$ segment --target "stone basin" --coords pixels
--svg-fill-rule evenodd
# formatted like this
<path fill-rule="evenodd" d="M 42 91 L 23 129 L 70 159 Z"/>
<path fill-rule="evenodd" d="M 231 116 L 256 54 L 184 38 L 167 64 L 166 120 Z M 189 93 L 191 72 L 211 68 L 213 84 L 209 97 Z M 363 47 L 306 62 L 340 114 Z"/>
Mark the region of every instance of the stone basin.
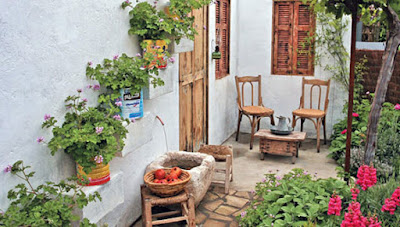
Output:
<path fill-rule="evenodd" d="M 196 207 L 203 198 L 207 192 L 212 180 L 214 174 L 215 164 L 215 160 L 212 156 L 205 154 L 199 153 L 195 153 L 183 151 L 170 151 L 159 157 L 154 161 L 148 165 L 146 169 L 146 173 L 156 169 L 165 168 L 169 168 L 177 166 L 188 171 L 191 175 L 191 179 L 187 185 L 188 190 L 194 195 Z"/>

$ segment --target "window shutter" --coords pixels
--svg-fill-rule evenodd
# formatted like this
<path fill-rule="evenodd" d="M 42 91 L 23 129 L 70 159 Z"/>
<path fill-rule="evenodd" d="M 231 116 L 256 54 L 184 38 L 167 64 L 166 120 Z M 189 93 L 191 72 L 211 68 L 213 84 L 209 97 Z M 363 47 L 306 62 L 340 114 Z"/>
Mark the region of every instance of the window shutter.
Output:
<path fill-rule="evenodd" d="M 292 74 L 292 41 L 292 33 L 293 9 L 293 4 L 289 2 L 275 2 L 274 17 L 274 35 L 273 58 L 273 74 Z"/>
<path fill-rule="evenodd" d="M 216 36 L 221 54 L 221 59 L 216 60 L 216 77 L 221 78 L 229 74 L 229 51 L 230 47 L 229 45 L 230 39 L 229 41 L 230 34 L 229 36 L 230 29 L 229 31 L 230 13 L 230 7 L 229 0 L 218 0 L 216 6 Z"/>
<path fill-rule="evenodd" d="M 314 68 L 313 63 L 313 59 L 312 46 L 307 39 L 313 33 L 314 23 L 314 18 L 310 10 L 309 5 L 305 4 L 301 2 L 294 2 L 294 12 L 293 43 L 293 70 L 295 74 L 302 75 L 313 75 Z"/>

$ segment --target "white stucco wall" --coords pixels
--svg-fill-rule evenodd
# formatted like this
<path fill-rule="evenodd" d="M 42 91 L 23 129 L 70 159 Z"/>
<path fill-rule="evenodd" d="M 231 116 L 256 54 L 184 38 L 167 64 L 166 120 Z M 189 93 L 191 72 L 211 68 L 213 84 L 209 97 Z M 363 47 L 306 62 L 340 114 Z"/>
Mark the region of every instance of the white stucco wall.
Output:
<path fill-rule="evenodd" d="M 238 16 L 237 18 L 238 10 L 238 4 L 239 0 L 231 0 L 231 22 L 230 27 L 231 31 L 230 42 L 230 72 L 228 76 L 220 79 L 216 79 L 215 72 L 215 60 L 211 60 L 211 53 L 215 51 L 216 42 L 215 21 L 216 14 L 215 9 L 215 4 L 211 4 L 209 10 L 209 54 L 210 52 L 209 61 L 209 111 L 209 144 L 221 144 L 235 132 L 237 123 L 237 114 L 236 94 L 235 75 L 237 75 L 237 65 L 239 57 L 238 54 Z"/>
<path fill-rule="evenodd" d="M 95 2 L 87 1 L 0 1 L 0 80 L 0 137 L 1 155 L 0 164 L 1 170 L 7 165 L 21 159 L 35 171 L 34 186 L 49 180 L 57 181 L 75 174 L 75 164 L 61 152 L 52 157 L 47 147 L 36 143 L 36 138 L 42 135 L 47 139 L 51 138 L 49 131 L 40 129 L 44 114 L 48 113 L 59 119 L 63 118 L 65 112 L 64 101 L 65 97 L 76 92 L 76 88 L 82 88 L 88 84 L 85 74 L 85 68 L 88 61 L 99 63 L 105 58 L 111 58 L 117 54 L 126 53 L 132 56 L 140 51 L 137 39 L 127 34 L 129 28 L 128 13 L 120 8 L 121 1 L 100 0 Z M 114 212 L 108 214 L 103 220 L 111 226 L 118 224 L 122 226 L 129 225 L 141 215 L 139 186 L 143 181 L 144 168 L 158 156 L 166 151 L 162 126 L 155 120 L 153 125 L 148 125 L 144 130 L 152 130 L 153 140 L 125 156 L 113 159 L 111 163 L 111 171 L 115 173 L 121 171 L 123 175 L 124 201 Z M 174 82 L 172 92 L 151 100 L 145 100 L 144 107 L 145 111 L 161 117 L 166 124 L 169 149 L 178 150 L 179 130 L 178 61 L 174 65 L 170 64 Z M 0 209 L 5 210 L 9 203 L 6 197 L 8 190 L 21 181 L 12 175 L 0 172 Z M 94 105 L 96 95 L 88 91 L 84 93 Z M 129 143 L 125 150 L 129 150 L 133 145 Z"/>
<path fill-rule="evenodd" d="M 249 0 L 251 1 L 240 1 L 238 6 L 239 10 L 237 14 L 238 30 L 237 72 L 239 76 L 245 76 L 249 75 L 253 76 L 262 75 L 262 94 L 264 105 L 275 110 L 275 116 L 284 116 L 292 118 L 292 111 L 298 108 L 301 94 L 302 76 L 271 75 L 272 29 L 273 1 Z M 331 82 L 330 101 L 327 117 L 327 133 L 329 138 L 331 134 L 333 124 L 343 117 L 342 108 L 345 99 L 347 99 L 347 92 L 334 81 Z M 316 66 L 314 76 L 309 78 L 329 79 L 331 75 L 323 70 L 324 67 Z M 310 121 L 306 121 L 304 125 L 306 131 L 309 137 L 316 137 L 315 127 Z M 241 128 L 241 132 L 250 132 L 250 124 L 247 118 L 243 117 Z M 350 47 L 350 31 L 347 31 L 345 39 L 346 41 L 345 46 Z M 262 120 L 261 128 L 270 127 L 269 119 L 267 120 Z M 328 59 L 321 59 L 322 65 L 330 60 Z M 236 97 L 236 93 L 234 90 L 232 96 Z M 296 129 L 299 129 L 299 120 Z"/>

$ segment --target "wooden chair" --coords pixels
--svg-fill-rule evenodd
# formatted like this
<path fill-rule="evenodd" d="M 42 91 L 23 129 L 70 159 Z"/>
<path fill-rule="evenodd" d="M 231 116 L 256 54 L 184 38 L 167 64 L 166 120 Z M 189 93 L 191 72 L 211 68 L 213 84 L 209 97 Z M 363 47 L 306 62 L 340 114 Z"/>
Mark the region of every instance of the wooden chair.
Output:
<path fill-rule="evenodd" d="M 225 194 L 228 194 L 230 185 L 230 182 L 233 181 L 233 153 L 232 146 L 212 145 L 201 145 L 201 146 L 198 152 L 201 153 L 207 154 L 212 156 L 215 158 L 216 162 L 225 162 L 225 168 L 221 169 L 217 168 L 216 167 L 215 172 L 225 174 L 225 180 L 223 181 L 212 181 L 212 183 L 224 185 L 225 189 Z"/>
<path fill-rule="evenodd" d="M 195 227 L 195 206 L 193 197 L 186 188 L 182 192 L 177 195 L 170 197 L 163 198 L 153 194 L 145 185 L 141 185 L 142 209 L 142 223 L 143 227 L 150 227 L 154 225 L 167 224 L 183 221 L 186 221 L 188 227 Z M 164 206 L 173 205 L 178 203 L 181 207 L 181 210 L 175 210 L 162 213 L 154 214 L 152 212 L 152 208 L 155 206 Z M 162 218 L 174 215 L 181 214 L 182 215 L 178 217 L 174 217 L 158 220 L 153 220 L 153 218 Z"/>
<path fill-rule="evenodd" d="M 255 77 L 251 76 L 239 77 L 237 76 L 235 77 L 237 90 L 237 101 L 239 112 L 237 133 L 236 136 L 236 142 L 239 138 L 240 125 L 243 114 L 249 118 L 251 125 L 252 130 L 251 131 L 250 149 L 254 148 L 253 147 L 253 143 L 256 124 L 258 132 L 260 125 L 260 121 L 262 117 L 270 117 L 272 125 L 275 125 L 273 114 L 274 114 L 274 110 L 264 107 L 262 100 L 261 91 L 261 75 Z M 247 82 L 251 85 L 251 105 L 247 107 L 244 103 L 245 98 L 244 97 L 244 87 Z M 253 83 L 258 85 L 258 103 L 254 106 L 254 87 Z M 241 89 L 239 88 L 241 84 Z"/>
<path fill-rule="evenodd" d="M 302 95 L 300 99 L 300 104 L 299 109 L 292 111 L 293 117 L 293 121 L 292 123 L 293 129 L 296 125 L 296 121 L 301 118 L 301 131 L 303 131 L 303 124 L 306 118 L 307 119 L 311 120 L 314 124 L 317 131 L 317 152 L 320 152 L 320 132 L 321 124 L 323 125 L 324 135 L 324 144 L 326 144 L 326 117 L 329 101 L 330 79 L 327 81 L 316 79 L 305 79 L 303 76 L 302 85 Z M 305 93 L 306 85 L 310 85 L 310 109 L 305 108 Z M 317 87 L 319 88 L 319 95 L 317 108 L 313 108 L 313 89 Z M 322 91 L 322 87 L 326 87 L 326 92 L 324 106 L 323 110 L 321 109 Z"/>

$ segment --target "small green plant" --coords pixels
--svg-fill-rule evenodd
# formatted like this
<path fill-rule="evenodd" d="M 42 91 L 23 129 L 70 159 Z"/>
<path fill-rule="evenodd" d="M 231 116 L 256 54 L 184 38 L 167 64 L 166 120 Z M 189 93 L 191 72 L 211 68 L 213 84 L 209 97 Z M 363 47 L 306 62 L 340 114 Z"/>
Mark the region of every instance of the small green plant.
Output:
<path fill-rule="evenodd" d="M 69 111 L 65 115 L 65 119 L 61 126 L 56 126 L 57 121 L 53 116 L 46 114 L 41 128 L 52 128 L 53 138 L 47 143 L 43 137 L 38 137 L 37 142 L 42 143 L 46 143 L 50 149 L 52 155 L 61 150 L 70 155 L 77 163 L 83 167 L 85 172 L 89 173 L 96 163 L 103 163 L 107 164 L 114 157 L 116 152 L 120 151 L 124 147 L 124 143 L 123 139 L 126 138 L 127 130 L 121 121 L 126 121 L 128 125 L 130 120 L 124 120 L 117 114 L 119 110 L 118 106 L 123 105 L 119 100 L 114 104 L 109 106 L 105 111 L 100 111 L 98 107 L 87 107 L 87 99 L 81 97 L 82 89 L 78 89 L 78 95 L 69 96 L 65 99 L 66 107 Z M 99 85 L 87 86 L 95 89 L 99 89 Z"/>
<path fill-rule="evenodd" d="M 125 54 L 113 56 L 113 59 L 104 59 L 102 64 L 98 64 L 94 67 L 92 67 L 93 63 L 89 62 L 86 69 L 86 76 L 90 79 L 97 80 L 103 88 L 107 88 L 99 97 L 99 103 L 107 103 L 111 106 L 120 96 L 120 89 L 129 88 L 133 94 L 140 92 L 142 88 L 147 87 L 151 84 L 155 87 L 164 85 L 164 81 L 158 77 L 159 73 L 158 69 L 155 67 L 148 67 L 154 59 L 152 54 L 147 53 L 143 59 L 139 53 L 134 57 L 130 57 Z"/>
<path fill-rule="evenodd" d="M 24 166 L 22 161 L 18 161 L 12 165 L 7 166 L 3 172 L 9 172 L 22 179 L 26 183 L 19 184 L 13 189 L 8 192 L 8 197 L 11 201 L 9 208 L 4 213 L 0 213 L 0 225 L 9 226 L 70 226 L 72 221 L 78 221 L 80 217 L 73 214 L 73 210 L 77 208 L 81 209 L 86 206 L 91 201 L 102 200 L 98 192 L 87 196 L 82 190 L 82 186 L 71 184 L 63 180 L 57 184 L 53 182 L 47 182 L 34 188 L 29 180 L 34 176 L 35 172 L 28 172 L 29 166 Z M 81 222 L 80 226 L 97 226 L 91 223 L 86 218 Z M 76 180 L 76 178 L 69 178 L 68 181 Z"/>
<path fill-rule="evenodd" d="M 131 1 L 125 1 L 121 4 L 123 9 L 130 7 L 131 9 L 129 13 L 131 17 L 130 22 L 131 27 L 128 33 L 131 35 L 138 35 L 143 40 L 147 39 L 152 40 L 166 40 L 168 45 L 171 38 L 174 38 L 178 44 L 180 39 L 185 37 L 194 40 L 195 35 L 197 34 L 196 30 L 193 26 L 194 20 L 194 16 L 189 16 L 193 9 L 198 9 L 206 5 L 210 4 L 211 0 L 170 0 L 169 14 L 163 11 L 156 10 L 156 5 L 152 5 L 146 2 L 137 3 L 134 7 Z M 157 4 L 156 0 L 155 4 Z"/>
<path fill-rule="evenodd" d="M 315 180 L 309 173 L 301 169 L 294 169 L 289 173 L 284 175 L 284 177 L 280 177 L 272 173 L 266 174 L 262 182 L 257 183 L 255 194 L 257 199 L 253 201 L 249 208 L 238 217 L 241 226 L 296 226 L 313 226 L 317 225 L 325 226 L 331 222 L 330 218 L 327 214 L 329 198 L 335 192 L 344 197 L 350 196 L 350 190 L 344 181 L 332 178 Z"/>

